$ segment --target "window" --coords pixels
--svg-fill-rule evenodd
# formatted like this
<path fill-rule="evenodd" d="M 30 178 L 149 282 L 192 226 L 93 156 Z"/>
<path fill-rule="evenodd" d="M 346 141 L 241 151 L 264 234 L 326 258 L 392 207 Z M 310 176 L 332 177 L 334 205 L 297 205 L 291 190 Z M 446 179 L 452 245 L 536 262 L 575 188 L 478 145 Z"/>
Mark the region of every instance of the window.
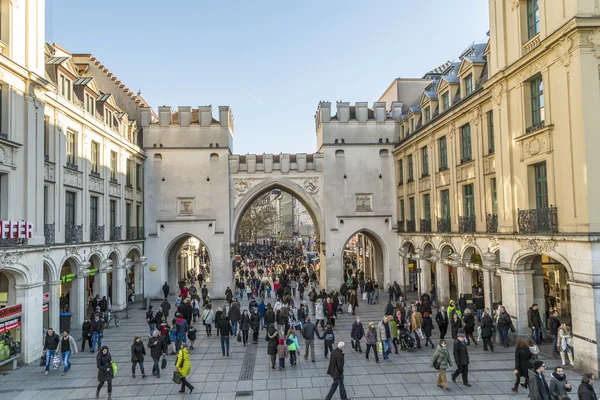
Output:
<path fill-rule="evenodd" d="M 143 178 L 142 173 L 142 165 L 137 163 L 136 164 L 136 186 L 137 190 L 142 190 L 142 182 Z"/>
<path fill-rule="evenodd" d="M 449 189 L 448 189 L 441 191 L 441 214 L 444 219 L 450 218 L 450 200 Z"/>
<path fill-rule="evenodd" d="M 400 137 L 403 138 L 405 137 L 405 128 L 403 123 L 401 126 L 401 133 Z"/>
<path fill-rule="evenodd" d="M 90 225 L 94 227 L 98 226 L 98 202 L 99 198 L 95 196 L 91 196 L 90 199 Z"/>
<path fill-rule="evenodd" d="M 489 154 L 491 154 L 495 152 L 494 131 L 493 111 L 489 111 L 487 114 L 488 128 L 488 134 L 489 150 Z"/>
<path fill-rule="evenodd" d="M 110 125 L 108 126 L 113 127 L 113 113 L 109 110 L 106 108 L 105 107 L 104 120 L 105 124 Z"/>
<path fill-rule="evenodd" d="M 67 191 L 65 201 L 65 225 L 75 225 L 76 197 L 76 193 L 74 192 Z"/>
<path fill-rule="evenodd" d="M 411 129 L 410 133 L 414 133 L 415 131 L 415 123 L 414 118 L 411 118 Z"/>
<path fill-rule="evenodd" d="M 491 180 L 492 200 L 492 211 L 495 215 L 497 212 L 497 191 L 496 178 L 492 178 Z"/>
<path fill-rule="evenodd" d="M 409 213 L 410 221 L 414 221 L 415 219 L 415 201 L 414 197 L 410 197 L 412 198 L 409 198 Z"/>
<path fill-rule="evenodd" d="M 469 217 L 475 215 L 474 196 L 473 191 L 473 184 L 463 185 L 463 198 L 464 204 L 463 211 L 463 215 Z"/>
<path fill-rule="evenodd" d="M 412 154 L 408 156 L 408 181 L 411 182 L 414 180 L 413 169 L 413 156 Z"/>
<path fill-rule="evenodd" d="M 448 168 L 447 149 L 447 141 L 446 136 L 441 137 L 438 142 L 439 152 L 439 168 L 440 170 L 444 170 Z"/>
<path fill-rule="evenodd" d="M 399 186 L 403 184 L 403 161 L 401 160 L 399 160 Z"/>
<path fill-rule="evenodd" d="M 531 118 L 532 126 L 536 126 L 541 125 L 544 121 L 544 90 L 542 77 L 538 75 L 536 78 L 532 79 L 530 83 L 531 103 Z"/>
<path fill-rule="evenodd" d="M 99 152 L 100 154 L 99 147 L 99 143 L 92 141 L 91 144 L 91 171 L 98 174 L 99 156 Z"/>
<path fill-rule="evenodd" d="M 116 200 L 110 200 L 110 225 L 111 230 L 116 227 L 116 213 L 117 215 L 116 209 L 117 205 L 116 204 Z"/>
<path fill-rule="evenodd" d="M 50 152 L 49 147 L 50 135 L 49 131 L 50 129 L 49 118 L 48 116 L 44 116 L 44 155 L 47 160 Z"/>
<path fill-rule="evenodd" d="M 130 230 L 128 229 L 132 226 L 131 221 L 132 223 L 131 219 L 132 215 L 131 216 L 132 209 L 132 205 L 129 203 L 127 203 L 126 206 L 126 227 L 128 232 Z"/>
<path fill-rule="evenodd" d="M 539 33 L 540 28 L 539 7 L 538 0 L 527 0 L 527 19 L 528 39 L 531 39 Z"/>
<path fill-rule="evenodd" d="M 142 208 L 140 204 L 137 204 L 136 207 L 136 218 L 137 224 L 135 224 L 139 227 L 143 226 L 143 221 Z"/>
<path fill-rule="evenodd" d="M 49 189 L 48 186 L 44 186 L 44 193 L 43 191 L 44 199 L 44 206 L 43 211 L 44 209 L 44 224 L 49 224 L 49 192 L 48 194 Z"/>
<path fill-rule="evenodd" d="M 59 80 L 59 86 L 60 93 L 62 97 L 69 101 L 71 101 L 72 97 L 72 82 L 65 76 L 61 74 Z"/>
<path fill-rule="evenodd" d="M 534 165 L 535 183 L 536 209 L 548 208 L 548 195 L 547 178 L 547 174 L 546 163 L 545 162 Z"/>
<path fill-rule="evenodd" d="M 429 123 L 431 119 L 431 116 L 430 107 L 426 107 L 425 110 L 425 123 Z"/>
<path fill-rule="evenodd" d="M 132 162 L 131 160 L 127 160 L 126 165 L 126 186 L 131 187 L 132 187 Z"/>
<path fill-rule="evenodd" d="M 89 113 L 93 115 L 94 115 L 95 105 L 94 106 L 95 101 L 93 96 L 86 92 L 85 95 L 85 110 Z"/>
<path fill-rule="evenodd" d="M 472 160 L 471 137 L 470 126 L 471 125 L 467 124 L 461 127 L 461 158 L 462 156 L 461 162 L 466 162 Z"/>
<path fill-rule="evenodd" d="M 114 180 L 116 180 L 117 174 L 117 154 L 115 151 L 111 151 L 110 154 L 110 178 Z"/>
<path fill-rule="evenodd" d="M 76 153 L 75 132 L 71 131 L 72 130 L 67 130 L 66 137 L 66 158 L 67 166 L 76 166 Z"/>
<path fill-rule="evenodd" d="M 473 93 L 473 76 L 474 75 L 470 74 L 464 79 L 465 91 L 465 95 L 467 96 Z"/>
<path fill-rule="evenodd" d="M 429 219 L 431 218 L 430 205 L 430 194 L 425 194 L 423 197 L 423 207 L 424 207 L 423 211 L 423 215 L 425 219 Z"/>
<path fill-rule="evenodd" d="M 403 198 L 401 201 L 400 199 L 400 220 L 403 221 L 405 220 L 405 202 Z"/>
<path fill-rule="evenodd" d="M 427 146 L 425 146 L 421 149 L 422 157 L 422 174 L 423 176 L 427 176 L 429 175 L 428 162 L 428 150 Z"/>
<path fill-rule="evenodd" d="M 442 96 L 442 111 L 445 111 L 449 109 L 450 107 L 450 95 L 449 91 L 446 91 Z"/>

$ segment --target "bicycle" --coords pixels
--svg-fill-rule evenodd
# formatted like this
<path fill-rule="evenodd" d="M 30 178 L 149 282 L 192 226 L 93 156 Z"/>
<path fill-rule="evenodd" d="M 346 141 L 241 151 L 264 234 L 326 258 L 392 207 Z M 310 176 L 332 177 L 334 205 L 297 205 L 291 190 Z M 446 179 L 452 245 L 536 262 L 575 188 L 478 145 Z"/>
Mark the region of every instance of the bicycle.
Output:
<path fill-rule="evenodd" d="M 107 311 L 106 326 L 108 327 L 110 326 L 110 322 L 114 320 L 115 325 L 116 327 L 120 327 L 120 318 L 115 314 L 117 313 L 113 314 L 110 310 Z"/>

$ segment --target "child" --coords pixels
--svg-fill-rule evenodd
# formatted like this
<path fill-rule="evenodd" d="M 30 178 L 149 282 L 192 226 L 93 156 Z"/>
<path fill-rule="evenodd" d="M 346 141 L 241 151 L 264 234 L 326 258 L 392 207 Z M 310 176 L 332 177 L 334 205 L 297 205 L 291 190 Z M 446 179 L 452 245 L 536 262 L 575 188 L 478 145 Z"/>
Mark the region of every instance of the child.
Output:
<path fill-rule="evenodd" d="M 325 330 L 323 336 L 325 351 L 325 358 L 329 357 L 328 356 L 328 352 L 332 352 L 333 351 L 333 347 L 332 346 L 335 341 L 335 337 L 332 328 L 330 324 L 325 325 Z"/>
<path fill-rule="evenodd" d="M 433 342 L 431 341 L 432 331 L 434 328 L 433 321 L 429 313 L 424 311 L 423 316 L 423 320 L 422 329 L 425 334 L 426 339 L 425 346 L 426 348 L 428 343 L 430 343 L 432 348 L 435 348 Z"/>
<path fill-rule="evenodd" d="M 166 328 L 169 335 L 169 338 L 171 346 L 171 350 L 170 355 L 175 355 L 176 345 L 176 336 L 177 328 L 175 324 L 173 324 L 171 329 Z"/>
<path fill-rule="evenodd" d="M 299 352 L 299 346 L 297 338 L 294 333 L 294 329 L 289 329 L 286 339 L 286 344 L 288 348 L 290 356 L 290 363 L 292 366 L 296 365 L 296 354 L 298 350 Z"/>
<path fill-rule="evenodd" d="M 279 341 L 279 345 L 277 347 L 277 354 L 279 358 L 279 369 L 280 371 L 284 369 L 285 369 L 285 358 L 287 358 L 289 354 L 288 348 L 284 343 L 284 339 L 280 337 Z"/>
<path fill-rule="evenodd" d="M 196 329 L 192 326 L 190 326 L 188 330 L 187 336 L 190 341 L 190 350 L 194 350 L 194 343 L 196 339 Z"/>

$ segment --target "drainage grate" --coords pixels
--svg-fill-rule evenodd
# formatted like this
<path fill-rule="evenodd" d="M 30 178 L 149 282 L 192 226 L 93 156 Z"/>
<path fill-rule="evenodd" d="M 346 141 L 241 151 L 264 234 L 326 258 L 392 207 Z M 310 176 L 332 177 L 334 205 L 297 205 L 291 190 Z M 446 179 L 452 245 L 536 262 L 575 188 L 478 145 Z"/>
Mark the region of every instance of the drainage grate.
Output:
<path fill-rule="evenodd" d="M 251 345 L 247 346 L 242 365 L 241 371 L 239 377 L 239 381 L 245 381 L 252 380 L 255 367 L 256 358 L 258 347 L 257 345 Z M 236 392 L 239 393 L 247 393 L 245 392 Z M 240 396 L 239 394 L 236 396 Z"/>
<path fill-rule="evenodd" d="M 253 391 L 237 391 L 236 393 L 236 397 L 244 397 L 253 396 Z"/>

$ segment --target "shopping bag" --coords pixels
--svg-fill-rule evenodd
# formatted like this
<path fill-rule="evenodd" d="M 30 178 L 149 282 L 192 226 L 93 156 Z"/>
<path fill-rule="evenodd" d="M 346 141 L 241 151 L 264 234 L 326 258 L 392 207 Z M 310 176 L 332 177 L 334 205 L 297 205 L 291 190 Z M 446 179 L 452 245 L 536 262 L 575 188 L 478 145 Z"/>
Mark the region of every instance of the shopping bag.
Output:
<path fill-rule="evenodd" d="M 363 293 L 362 298 L 364 301 L 367 301 L 367 293 L 365 293 L 367 292 Z"/>
<path fill-rule="evenodd" d="M 163 356 L 161 363 L 161 369 L 165 370 L 167 366 L 167 362 L 166 357 Z"/>
<path fill-rule="evenodd" d="M 54 356 L 52 363 L 52 367 L 55 371 L 56 370 L 58 369 L 61 362 L 61 358 L 59 353 L 56 353 Z"/>
<path fill-rule="evenodd" d="M 482 336 L 481 335 L 482 331 L 481 327 L 478 327 L 477 330 L 477 340 L 480 341 L 482 340 Z"/>
<path fill-rule="evenodd" d="M 113 377 L 115 377 L 117 376 L 118 368 L 116 362 L 112 361 L 111 362 L 111 368 L 113 373 Z"/>
<path fill-rule="evenodd" d="M 378 342 L 378 352 L 379 354 L 383 354 L 383 349 L 382 342 Z"/>
<path fill-rule="evenodd" d="M 348 313 L 352 313 L 353 309 L 352 304 L 349 304 L 348 307 Z"/>
<path fill-rule="evenodd" d="M 237 337 L 237 342 L 239 342 L 237 343 L 242 342 L 242 337 L 241 332 L 238 332 Z"/>
<path fill-rule="evenodd" d="M 181 375 L 178 370 L 176 370 L 173 372 L 173 376 L 172 381 L 176 384 L 181 384 Z"/>

